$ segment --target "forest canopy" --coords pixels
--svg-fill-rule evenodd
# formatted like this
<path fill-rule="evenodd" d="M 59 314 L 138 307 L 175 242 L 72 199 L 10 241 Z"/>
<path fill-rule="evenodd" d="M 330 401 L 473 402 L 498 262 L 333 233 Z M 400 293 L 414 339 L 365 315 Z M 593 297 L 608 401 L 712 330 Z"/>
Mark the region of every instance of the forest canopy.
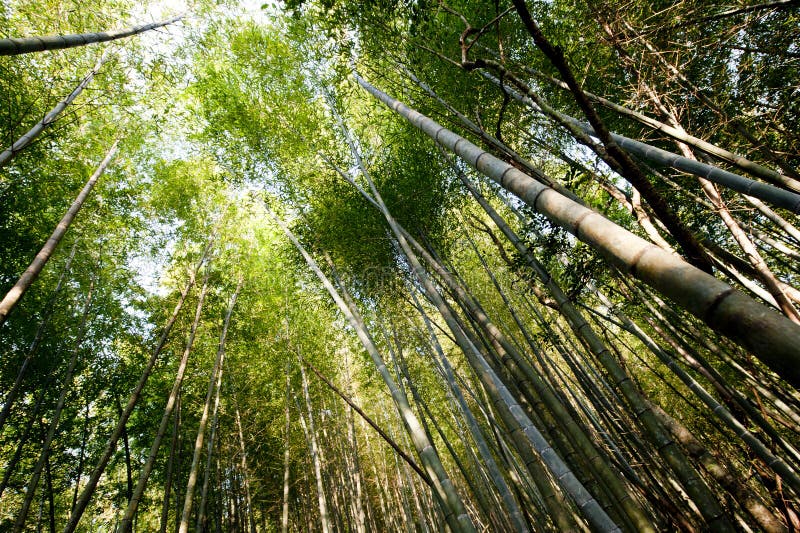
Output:
<path fill-rule="evenodd" d="M 356 531 L 800 531 L 800 7 L 793 0 L 647 2 L 472 0 L 406 2 L 252 1 L 6 0 L 0 11 L 0 531 Z"/>

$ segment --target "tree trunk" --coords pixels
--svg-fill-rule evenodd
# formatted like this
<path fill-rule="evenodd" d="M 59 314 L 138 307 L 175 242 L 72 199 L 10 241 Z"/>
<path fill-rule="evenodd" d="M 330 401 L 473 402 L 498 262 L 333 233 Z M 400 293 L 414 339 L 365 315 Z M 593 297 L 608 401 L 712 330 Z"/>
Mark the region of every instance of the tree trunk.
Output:
<path fill-rule="evenodd" d="M 581 206 L 538 183 L 528 176 L 378 90 L 359 77 L 357 82 L 370 93 L 483 173 L 520 198 L 533 208 L 596 249 L 612 263 L 653 287 L 708 324 L 716 331 L 730 338 L 752 352 L 779 375 L 796 387 L 800 385 L 800 328 L 786 318 L 773 312 L 722 282 L 623 229 L 599 214 Z"/>
<path fill-rule="evenodd" d="M 219 408 L 223 373 L 221 368 L 219 372 L 214 395 L 214 405 L 212 418 L 210 435 L 208 441 L 206 455 L 206 462 L 203 479 L 200 502 L 197 511 L 196 531 L 199 533 L 207 531 L 207 513 L 206 509 L 212 462 L 214 455 L 214 449 L 217 444 L 216 437 L 218 429 L 219 419 Z M 233 476 L 235 480 L 235 470 L 231 469 Z"/>
<path fill-rule="evenodd" d="M 53 488 L 53 482 L 50 458 L 49 453 L 46 458 L 45 467 L 46 492 L 48 503 L 48 524 L 50 533 L 55 533 L 56 529 L 55 514 L 55 502 Z"/>
<path fill-rule="evenodd" d="M 49 126 L 55 122 L 64 109 L 76 99 L 89 84 L 107 60 L 108 50 L 106 50 L 92 69 L 82 80 L 69 95 L 57 104 L 46 114 L 44 118 L 32 127 L 28 132 L 24 134 L 8 148 L 0 152 L 0 168 L 6 164 L 21 151 L 25 148 Z"/>
<path fill-rule="evenodd" d="M 182 19 L 184 15 L 180 15 L 170 19 L 159 22 L 135 26 L 124 30 L 112 30 L 104 32 L 21 38 L 0 39 L 0 55 L 17 55 L 48 50 L 53 50 L 69 48 L 86 45 L 93 43 L 104 42 L 120 39 L 172 24 Z"/>
<path fill-rule="evenodd" d="M 122 429 L 121 437 L 123 442 L 123 446 L 126 477 L 126 490 L 125 494 L 126 498 L 126 502 L 129 502 L 132 496 L 133 487 L 131 457 L 129 441 L 126 424 Z M 114 393 L 116 405 L 120 418 L 122 415 L 122 407 L 117 393 Z"/>
<path fill-rule="evenodd" d="M 347 444 L 352 454 L 352 465 L 349 469 L 352 481 L 355 486 L 355 503 L 354 516 L 356 523 L 356 533 L 366 533 L 367 529 L 362 476 L 361 462 L 353 412 L 353 410 L 349 403 L 346 403 L 345 410 L 347 429 Z M 346 354 L 344 363 L 345 367 L 346 389 L 349 393 L 350 385 L 350 372 L 349 359 Z"/>
<path fill-rule="evenodd" d="M 199 425 L 193 453 L 192 464 L 190 468 L 183 508 L 179 528 L 179 533 L 187 533 L 197 479 L 200 456 L 202 450 L 215 383 L 221 382 L 225 351 L 225 343 L 231 316 L 240 290 L 244 281 L 240 279 L 230 301 L 224 321 L 216 357 L 209 380 L 209 384 Z"/>
<path fill-rule="evenodd" d="M 281 529 L 282 533 L 288 533 L 289 521 L 290 461 L 290 431 L 291 427 L 290 410 L 290 382 L 289 363 L 287 358 L 286 373 L 286 385 L 285 406 L 284 410 L 285 418 L 285 439 L 284 462 L 283 489 L 283 501 L 282 510 Z"/>
<path fill-rule="evenodd" d="M 180 444 L 180 432 L 181 428 L 180 419 L 181 405 L 179 392 L 176 399 L 173 417 L 174 419 L 173 431 L 169 453 L 162 505 L 159 533 L 166 533 L 170 506 L 170 495 L 174 477 L 173 472 L 176 461 L 176 451 Z M 140 480 L 142 475 L 140 471 Z M 137 482 L 137 490 L 139 488 Z M 126 514 L 128 513 L 126 508 Z"/>
<path fill-rule="evenodd" d="M 90 432 L 89 425 L 90 403 L 87 398 L 86 402 L 80 450 L 79 451 L 79 458 L 75 480 L 75 484 L 73 492 L 72 502 L 70 508 L 70 512 L 73 510 L 76 504 L 79 491 L 80 483 L 83 472 L 86 449 L 88 437 Z"/>
<path fill-rule="evenodd" d="M 115 142 L 109 150 L 100 165 L 91 176 L 75 200 L 62 218 L 50 237 L 31 263 L 15 284 L 8 292 L 0 303 L 0 328 L 5 323 L 9 314 L 24 294 L 39 275 L 70 226 L 74 218 L 78 213 L 99 178 L 110 164 L 117 150 L 117 142 Z"/>
<path fill-rule="evenodd" d="M 317 438 L 313 415 L 311 402 L 306 375 L 301 361 L 300 366 L 302 381 L 302 387 L 308 419 L 307 423 L 301 414 L 301 425 L 304 427 L 309 445 L 310 452 L 315 475 L 317 494 L 317 498 L 320 515 L 320 523 L 323 533 L 329 533 L 331 529 L 327 503 L 321 465 L 322 460 Z"/>
<path fill-rule="evenodd" d="M 201 258 L 196 267 L 189 275 L 189 280 L 181 293 L 178 301 L 171 315 L 166 324 L 158 342 L 124 408 L 107 442 L 99 460 L 91 474 L 86 486 L 82 492 L 77 504 L 63 530 L 64 533 L 73 533 L 90 500 L 105 469 L 113 454 L 119 439 L 126 430 L 127 422 L 131 415 L 151 374 L 161 352 L 166 344 L 172 329 L 184 304 L 186 297 L 196 281 L 196 275 L 199 269 L 204 262 L 211 246 L 210 242 L 206 247 Z"/>
<path fill-rule="evenodd" d="M 247 461 L 247 456 L 244 436 L 238 406 L 235 411 L 235 415 L 238 433 L 241 457 L 241 466 L 245 491 L 246 503 L 246 529 L 252 533 L 256 533 L 256 524 L 252 502 L 249 471 Z"/>

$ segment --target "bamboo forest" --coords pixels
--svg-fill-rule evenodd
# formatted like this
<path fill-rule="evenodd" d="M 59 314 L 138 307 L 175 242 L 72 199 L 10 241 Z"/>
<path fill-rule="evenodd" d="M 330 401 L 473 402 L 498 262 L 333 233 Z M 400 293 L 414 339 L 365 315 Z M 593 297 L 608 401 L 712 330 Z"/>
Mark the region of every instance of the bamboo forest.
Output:
<path fill-rule="evenodd" d="M 0 21 L 0 532 L 453 532 L 783 532 L 800 531 L 800 6 L 798 0 L 362 0 L 2 0 Z"/>

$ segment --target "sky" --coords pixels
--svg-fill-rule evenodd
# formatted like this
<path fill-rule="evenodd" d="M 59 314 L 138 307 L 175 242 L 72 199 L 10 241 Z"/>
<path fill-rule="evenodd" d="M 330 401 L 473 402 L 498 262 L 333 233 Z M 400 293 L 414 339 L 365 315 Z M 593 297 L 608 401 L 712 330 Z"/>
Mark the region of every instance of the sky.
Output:
<path fill-rule="evenodd" d="M 192 2 L 185 0 L 157 0 L 151 3 L 142 3 L 140 6 L 140 14 L 137 13 L 137 22 L 149 22 L 161 19 L 181 13 L 185 13 L 189 14 L 189 6 Z M 276 0 L 240 0 L 237 4 L 236 10 L 246 14 L 256 20 L 266 21 L 274 16 L 280 9 L 280 2 Z M 234 12 L 229 8 L 222 8 L 229 12 Z"/>

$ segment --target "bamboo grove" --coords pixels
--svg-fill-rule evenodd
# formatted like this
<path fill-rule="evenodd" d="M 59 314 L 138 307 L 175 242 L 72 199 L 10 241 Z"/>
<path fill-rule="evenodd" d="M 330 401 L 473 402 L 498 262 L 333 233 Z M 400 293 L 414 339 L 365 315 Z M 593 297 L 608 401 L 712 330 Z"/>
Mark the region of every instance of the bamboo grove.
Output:
<path fill-rule="evenodd" d="M 244 531 L 770 531 L 800 531 L 800 105 L 800 7 L 790 0 L 760 3 L 552 1 L 278 2 L 10 1 L 0 6 L 0 531 Z"/>

